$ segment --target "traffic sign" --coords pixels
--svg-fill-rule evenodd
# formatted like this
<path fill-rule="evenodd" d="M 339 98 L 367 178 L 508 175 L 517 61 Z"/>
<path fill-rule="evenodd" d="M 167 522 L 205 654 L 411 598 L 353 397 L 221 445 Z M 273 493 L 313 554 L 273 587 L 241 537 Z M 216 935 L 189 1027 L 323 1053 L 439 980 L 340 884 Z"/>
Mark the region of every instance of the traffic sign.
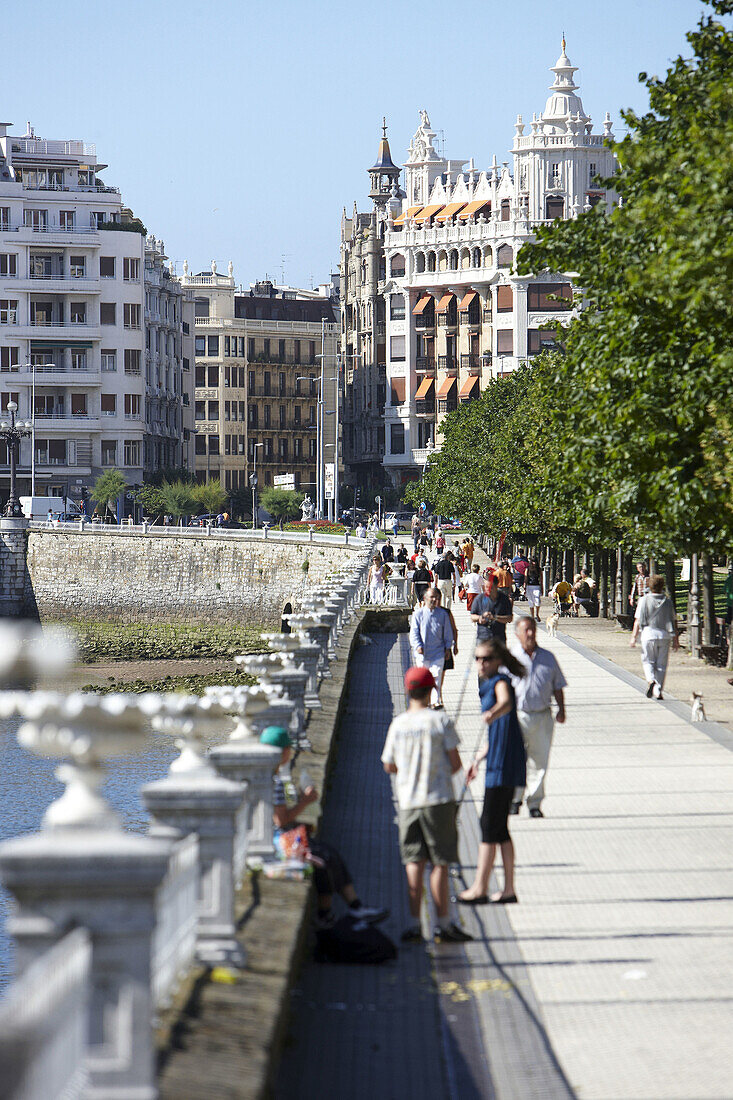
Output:
<path fill-rule="evenodd" d="M 274 486 L 288 490 L 295 491 L 295 477 L 294 473 L 287 473 L 289 474 L 275 475 L 273 479 Z"/>
<path fill-rule="evenodd" d="M 324 497 L 326 500 L 330 500 L 334 499 L 335 493 L 335 463 L 325 463 L 324 491 Z"/>

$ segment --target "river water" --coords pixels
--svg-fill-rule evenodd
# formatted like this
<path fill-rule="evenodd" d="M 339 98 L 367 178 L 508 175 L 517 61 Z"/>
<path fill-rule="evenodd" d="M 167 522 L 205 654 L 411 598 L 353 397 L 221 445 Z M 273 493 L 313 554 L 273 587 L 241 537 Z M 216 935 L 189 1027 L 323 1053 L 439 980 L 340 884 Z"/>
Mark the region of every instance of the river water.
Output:
<path fill-rule="evenodd" d="M 53 776 L 60 761 L 34 755 L 21 748 L 16 739 L 19 720 L 0 721 L 0 840 L 36 831 L 49 804 L 63 792 L 63 786 Z M 144 832 L 147 828 L 147 817 L 139 798 L 139 786 L 164 776 L 172 760 L 177 754 L 170 738 L 154 734 L 152 730 L 143 752 L 135 756 L 108 762 L 108 778 L 103 792 L 121 817 L 124 827 L 137 832 Z M 12 945 L 5 928 L 11 900 L 5 890 L 0 887 L 0 990 L 7 985 L 12 975 Z"/>

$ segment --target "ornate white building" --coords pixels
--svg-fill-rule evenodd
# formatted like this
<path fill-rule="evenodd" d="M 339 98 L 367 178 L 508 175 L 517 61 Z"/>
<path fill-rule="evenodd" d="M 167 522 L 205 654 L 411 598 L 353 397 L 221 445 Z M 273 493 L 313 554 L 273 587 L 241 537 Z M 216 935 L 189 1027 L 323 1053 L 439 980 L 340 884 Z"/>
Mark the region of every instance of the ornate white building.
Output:
<path fill-rule="evenodd" d="M 461 402 L 473 400 L 490 381 L 511 371 L 554 340 L 554 333 L 541 327 L 554 320 L 566 319 L 572 304 L 572 289 L 568 275 L 533 278 L 513 274 L 518 251 L 542 222 L 573 217 L 602 200 L 611 205 L 617 198 L 599 180 L 614 175 L 615 157 L 603 142 L 613 137 L 608 113 L 601 133 L 593 133 L 591 119 L 584 111 L 563 39 L 561 56 L 552 68 L 554 79 L 544 111 L 527 127 L 518 115 L 513 146 L 513 173 L 507 161 L 480 171 L 471 162 L 447 160 L 439 155 L 427 112 L 420 111 L 420 124 L 410 144 L 405 169 L 406 200 L 387 204 L 384 236 L 387 380 L 385 466 L 395 486 L 416 477 L 432 448 L 440 446 L 439 422 Z"/>

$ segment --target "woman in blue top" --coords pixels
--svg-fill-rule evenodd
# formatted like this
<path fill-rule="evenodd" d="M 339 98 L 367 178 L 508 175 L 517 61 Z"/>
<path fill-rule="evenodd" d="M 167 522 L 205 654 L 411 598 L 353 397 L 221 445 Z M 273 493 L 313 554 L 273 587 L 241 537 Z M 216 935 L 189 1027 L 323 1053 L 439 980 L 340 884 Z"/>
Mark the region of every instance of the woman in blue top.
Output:
<path fill-rule="evenodd" d="M 490 899 L 493 903 L 517 903 L 514 882 L 514 848 L 508 829 L 508 817 L 515 787 L 522 787 L 526 781 L 526 753 L 518 721 L 513 687 L 506 671 L 498 672 L 502 666 L 516 677 L 526 674 L 523 667 L 496 637 L 477 644 L 475 655 L 480 683 L 479 692 L 484 721 L 488 727 L 487 743 L 478 753 L 467 771 L 466 780 L 469 784 L 477 775 L 480 762 L 486 760 L 485 797 L 480 821 L 482 838 L 480 845 L 475 879 L 471 887 L 458 896 L 458 901 L 471 905 L 488 904 L 488 885 L 496 854 L 496 847 L 500 844 L 504 873 L 504 890 Z"/>

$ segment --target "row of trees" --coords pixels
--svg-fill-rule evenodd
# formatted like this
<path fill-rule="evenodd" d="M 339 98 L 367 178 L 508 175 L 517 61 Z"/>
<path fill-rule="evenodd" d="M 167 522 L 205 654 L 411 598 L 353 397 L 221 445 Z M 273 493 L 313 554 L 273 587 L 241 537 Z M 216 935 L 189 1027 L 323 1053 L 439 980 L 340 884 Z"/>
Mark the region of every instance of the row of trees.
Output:
<path fill-rule="evenodd" d="M 620 168 L 612 183 L 622 201 L 610 211 L 598 206 L 575 219 L 540 228 L 536 241 L 522 248 L 517 273 L 565 272 L 582 291 L 583 311 L 557 335 L 565 350 L 545 353 L 508 378 L 491 383 L 480 399 L 456 410 L 443 424 L 444 444 L 410 497 L 414 504 L 426 496 L 444 514 L 459 514 L 476 528 L 489 532 L 510 531 L 523 541 L 565 546 L 606 546 L 658 557 L 684 553 L 727 553 L 733 546 L 732 452 L 733 432 L 733 178 L 729 151 L 733 142 L 733 35 L 721 19 L 733 12 L 733 0 L 710 0 L 715 16 L 705 16 L 688 38 L 692 56 L 677 59 L 663 78 L 639 76 L 649 90 L 649 110 L 642 115 L 624 111 L 629 136 L 614 146 Z"/>

